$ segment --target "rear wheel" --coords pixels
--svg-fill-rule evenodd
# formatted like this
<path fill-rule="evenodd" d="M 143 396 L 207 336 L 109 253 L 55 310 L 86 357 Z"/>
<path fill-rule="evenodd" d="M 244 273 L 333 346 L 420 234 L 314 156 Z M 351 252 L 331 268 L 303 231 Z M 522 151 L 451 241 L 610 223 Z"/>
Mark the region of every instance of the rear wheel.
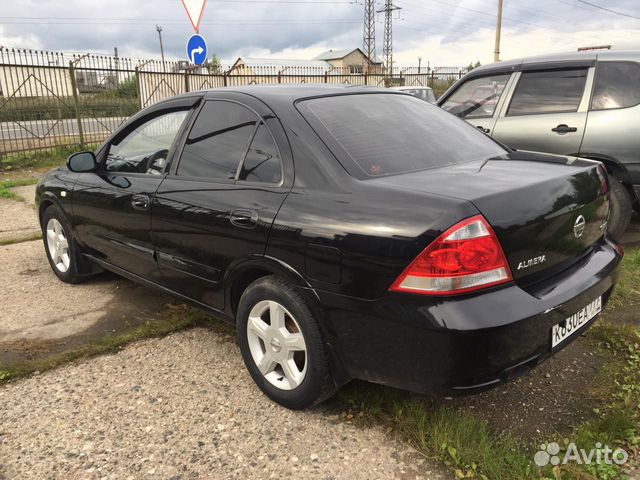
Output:
<path fill-rule="evenodd" d="M 330 373 L 326 350 L 318 324 L 304 298 L 288 283 L 275 276 L 269 276 L 257 280 L 248 287 L 241 297 L 237 313 L 238 339 L 245 364 L 256 384 L 270 398 L 281 405 L 293 409 L 302 409 L 316 404 L 329 397 L 335 390 Z"/>
<path fill-rule="evenodd" d="M 610 174 L 608 177 L 610 189 L 610 213 L 608 227 L 609 234 L 615 239 L 619 239 L 629 226 L 631 219 L 633 207 L 633 202 L 631 196 L 625 186 Z"/>

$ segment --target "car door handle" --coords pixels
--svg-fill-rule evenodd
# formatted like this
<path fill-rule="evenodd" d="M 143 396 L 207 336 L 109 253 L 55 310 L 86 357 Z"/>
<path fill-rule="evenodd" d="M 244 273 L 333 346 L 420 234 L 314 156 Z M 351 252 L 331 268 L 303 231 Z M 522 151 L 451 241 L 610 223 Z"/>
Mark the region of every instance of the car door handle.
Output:
<path fill-rule="evenodd" d="M 559 134 L 570 133 L 577 132 L 577 128 L 575 127 L 569 127 L 569 126 L 565 124 L 561 124 L 550 130 L 553 132 L 555 132 Z"/>
<path fill-rule="evenodd" d="M 476 128 L 486 134 L 488 134 L 490 133 L 490 129 L 486 128 L 481 125 L 477 125 Z"/>
<path fill-rule="evenodd" d="M 131 203 L 132 207 L 137 210 L 148 210 L 150 203 L 150 198 L 146 195 L 136 194 L 132 196 Z"/>
<path fill-rule="evenodd" d="M 258 213 L 254 211 L 244 210 L 233 210 L 230 215 L 230 222 L 235 226 L 242 228 L 254 228 L 257 224 L 259 218 Z"/>

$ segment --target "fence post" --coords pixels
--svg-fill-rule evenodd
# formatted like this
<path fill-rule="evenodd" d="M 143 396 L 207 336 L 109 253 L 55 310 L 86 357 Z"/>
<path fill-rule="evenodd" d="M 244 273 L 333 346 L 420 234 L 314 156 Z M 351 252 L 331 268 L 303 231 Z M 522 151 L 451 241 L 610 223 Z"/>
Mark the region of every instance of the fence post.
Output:
<path fill-rule="evenodd" d="M 69 72 L 75 111 L 76 118 L 78 129 L 79 143 L 82 150 L 85 146 L 83 129 L 81 116 L 80 113 L 79 97 L 78 95 L 76 78 L 75 73 L 75 68 L 72 60 L 69 63 Z"/>
<path fill-rule="evenodd" d="M 184 83 L 185 93 L 189 92 L 189 82 L 188 71 L 185 71 L 184 76 Z"/>
<path fill-rule="evenodd" d="M 136 66 L 135 69 L 135 76 L 137 88 L 137 95 L 140 107 L 140 109 L 144 108 L 143 100 L 142 95 L 142 84 L 141 86 L 142 79 L 140 75 L 140 71 L 138 66 Z"/>
<path fill-rule="evenodd" d="M 368 73 L 364 73 L 364 85 L 367 86 L 368 84 Z"/>

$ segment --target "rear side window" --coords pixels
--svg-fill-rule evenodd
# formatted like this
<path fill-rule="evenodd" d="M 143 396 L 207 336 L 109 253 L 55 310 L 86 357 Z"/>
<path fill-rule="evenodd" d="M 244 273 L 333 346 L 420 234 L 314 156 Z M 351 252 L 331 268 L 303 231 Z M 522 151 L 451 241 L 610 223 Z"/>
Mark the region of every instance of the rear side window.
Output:
<path fill-rule="evenodd" d="M 510 76 L 510 74 L 503 74 L 478 78 L 467 81 L 453 93 L 441 107 L 450 113 L 462 118 L 480 118 L 493 116 L 496 106 Z"/>
<path fill-rule="evenodd" d="M 254 133 L 259 122 L 259 118 L 249 109 L 233 102 L 221 101 L 207 101 L 201 110 L 187 138 L 177 171 L 177 175 L 226 179 L 235 179 L 238 168 L 246 153 Z"/>
<path fill-rule="evenodd" d="M 280 182 L 282 174 L 280 156 L 270 132 L 264 123 L 260 123 L 251 142 L 250 146 L 243 163 L 238 179 L 247 181 L 256 182 L 271 183 L 275 184 Z"/>
<path fill-rule="evenodd" d="M 507 115 L 511 116 L 520 115 L 568 112 L 576 112 L 583 96 L 587 74 L 587 68 L 578 69 L 526 72 L 522 73 L 509 107 Z"/>
<path fill-rule="evenodd" d="M 594 91 L 591 107 L 592 110 L 596 110 L 622 108 L 633 106 L 640 104 L 640 64 L 631 62 L 601 62 L 598 64 Z"/>
<path fill-rule="evenodd" d="M 330 146 L 334 141 L 367 176 L 377 176 L 421 170 L 503 155 L 505 150 L 485 135 L 459 119 L 428 103 L 411 96 L 391 94 L 360 94 L 326 97 L 305 101 L 300 107 L 303 114 Z M 353 172 L 358 178 L 364 177 Z"/>

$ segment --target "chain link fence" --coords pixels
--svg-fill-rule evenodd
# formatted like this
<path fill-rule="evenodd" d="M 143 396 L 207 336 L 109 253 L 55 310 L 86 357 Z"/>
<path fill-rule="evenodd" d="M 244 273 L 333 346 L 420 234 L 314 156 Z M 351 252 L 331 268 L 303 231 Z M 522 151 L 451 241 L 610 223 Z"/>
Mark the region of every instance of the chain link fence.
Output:
<path fill-rule="evenodd" d="M 0 162 L 8 155 L 17 155 L 40 150 L 59 148 L 81 148 L 103 141 L 127 118 L 143 108 L 180 93 L 212 88 L 248 85 L 314 83 L 382 86 L 389 85 L 430 86 L 439 94 L 468 71 L 464 67 L 410 68 L 396 67 L 390 73 L 352 73 L 349 68 L 331 68 L 296 66 L 287 67 L 261 66 L 224 67 L 210 63 L 199 68 L 182 61 L 167 61 L 126 58 L 114 56 L 0 48 Z"/>

